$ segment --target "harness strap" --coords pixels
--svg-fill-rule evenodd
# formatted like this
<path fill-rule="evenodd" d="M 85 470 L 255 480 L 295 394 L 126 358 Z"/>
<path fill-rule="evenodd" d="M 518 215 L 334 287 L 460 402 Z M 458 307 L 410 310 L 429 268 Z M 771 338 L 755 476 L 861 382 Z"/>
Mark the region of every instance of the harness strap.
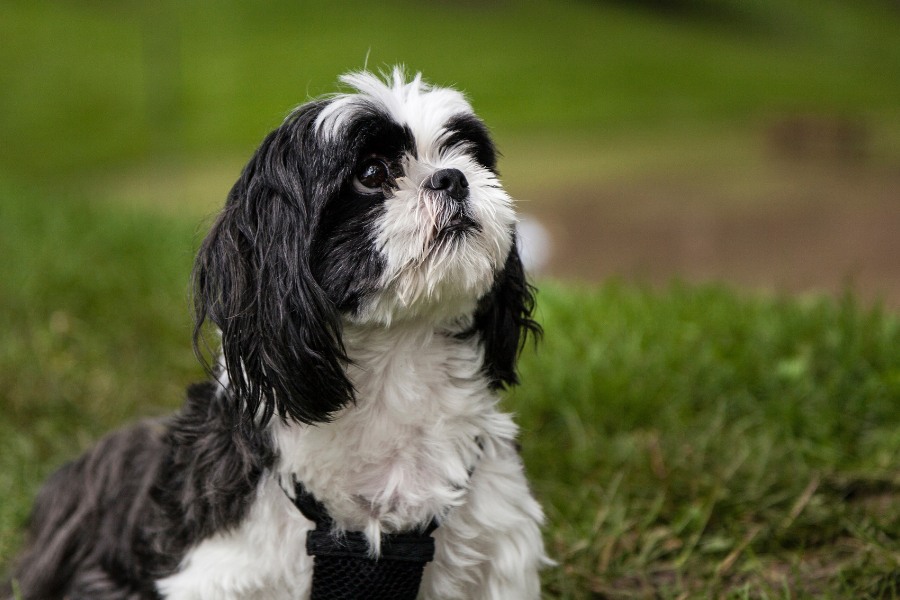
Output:
<path fill-rule="evenodd" d="M 333 520 L 324 506 L 299 482 L 295 482 L 294 496 L 287 495 L 305 517 L 316 524 L 316 528 L 307 533 L 306 551 L 314 560 L 311 600 L 348 600 L 362 598 L 374 600 L 414 600 L 417 595 L 425 565 L 434 559 L 435 543 L 431 535 L 439 525 L 434 519 L 423 529 L 403 533 L 381 534 L 381 554 L 376 558 L 370 557 L 368 541 L 362 532 L 341 532 L 335 530 Z"/>

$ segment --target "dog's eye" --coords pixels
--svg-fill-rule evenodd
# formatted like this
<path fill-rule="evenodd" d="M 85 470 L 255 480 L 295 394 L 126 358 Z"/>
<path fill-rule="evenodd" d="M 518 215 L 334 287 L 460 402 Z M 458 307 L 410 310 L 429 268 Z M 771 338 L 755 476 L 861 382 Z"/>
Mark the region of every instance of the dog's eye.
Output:
<path fill-rule="evenodd" d="M 382 190 L 384 185 L 392 180 L 390 168 L 386 161 L 378 157 L 371 157 L 361 162 L 356 171 L 355 183 L 357 188 L 364 193 L 371 193 Z"/>

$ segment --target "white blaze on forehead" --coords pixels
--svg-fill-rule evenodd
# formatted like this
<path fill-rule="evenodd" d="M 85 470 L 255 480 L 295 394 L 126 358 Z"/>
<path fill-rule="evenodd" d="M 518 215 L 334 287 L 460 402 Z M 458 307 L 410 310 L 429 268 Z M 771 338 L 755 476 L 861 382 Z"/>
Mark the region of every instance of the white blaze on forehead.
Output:
<path fill-rule="evenodd" d="M 356 111 L 370 110 L 374 107 L 382 111 L 400 125 L 408 126 L 414 137 L 418 154 L 423 157 L 431 155 L 438 146 L 448 121 L 455 116 L 473 113 L 471 106 L 462 93 L 452 89 L 432 86 L 422 81 L 421 74 L 417 73 L 411 81 L 407 82 L 401 68 L 395 68 L 390 78 L 385 81 L 367 71 L 345 74 L 339 79 L 359 93 L 336 95 L 317 117 L 316 126 L 318 131 L 330 137 L 337 135 Z"/>

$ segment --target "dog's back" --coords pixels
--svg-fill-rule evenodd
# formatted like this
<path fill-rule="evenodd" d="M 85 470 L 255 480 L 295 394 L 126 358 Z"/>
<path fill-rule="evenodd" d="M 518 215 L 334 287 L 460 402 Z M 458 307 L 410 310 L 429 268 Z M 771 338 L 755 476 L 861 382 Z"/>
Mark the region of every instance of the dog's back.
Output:
<path fill-rule="evenodd" d="M 153 598 L 152 590 L 135 590 L 124 596 L 120 581 L 137 580 L 133 549 L 121 546 L 139 544 L 140 521 L 145 513 L 148 489 L 153 483 L 162 455 L 162 427 L 155 422 L 145 422 L 109 435 L 82 457 L 65 465 L 51 476 L 40 492 L 31 515 L 26 548 L 15 568 L 13 580 L 24 595 L 22 599 L 83 598 L 101 599 L 113 595 L 117 598 Z"/>

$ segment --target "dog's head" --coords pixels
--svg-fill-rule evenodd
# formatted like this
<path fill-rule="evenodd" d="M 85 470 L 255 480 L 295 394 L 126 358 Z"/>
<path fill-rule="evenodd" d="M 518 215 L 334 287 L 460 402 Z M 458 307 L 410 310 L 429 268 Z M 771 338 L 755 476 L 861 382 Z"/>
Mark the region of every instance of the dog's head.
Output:
<path fill-rule="evenodd" d="M 516 383 L 515 361 L 526 331 L 537 327 L 530 317 L 533 301 L 516 248 L 514 204 L 497 178 L 495 148 L 487 130 L 460 92 L 426 85 L 418 75 L 408 83 L 398 69 L 386 82 L 368 73 L 349 74 L 341 79 L 356 91 L 301 105 L 264 140 L 230 192 L 226 205 L 199 250 L 194 272 L 196 322 L 195 345 L 199 345 L 203 323 L 210 320 L 221 330 L 223 354 L 231 389 L 249 413 L 267 420 L 275 413 L 307 424 L 324 421 L 353 399 L 353 389 L 344 370 L 347 360 L 341 338 L 344 323 L 385 328 L 399 323 L 456 324 L 462 335 L 479 336 L 485 351 L 485 373 L 495 387 Z"/>

